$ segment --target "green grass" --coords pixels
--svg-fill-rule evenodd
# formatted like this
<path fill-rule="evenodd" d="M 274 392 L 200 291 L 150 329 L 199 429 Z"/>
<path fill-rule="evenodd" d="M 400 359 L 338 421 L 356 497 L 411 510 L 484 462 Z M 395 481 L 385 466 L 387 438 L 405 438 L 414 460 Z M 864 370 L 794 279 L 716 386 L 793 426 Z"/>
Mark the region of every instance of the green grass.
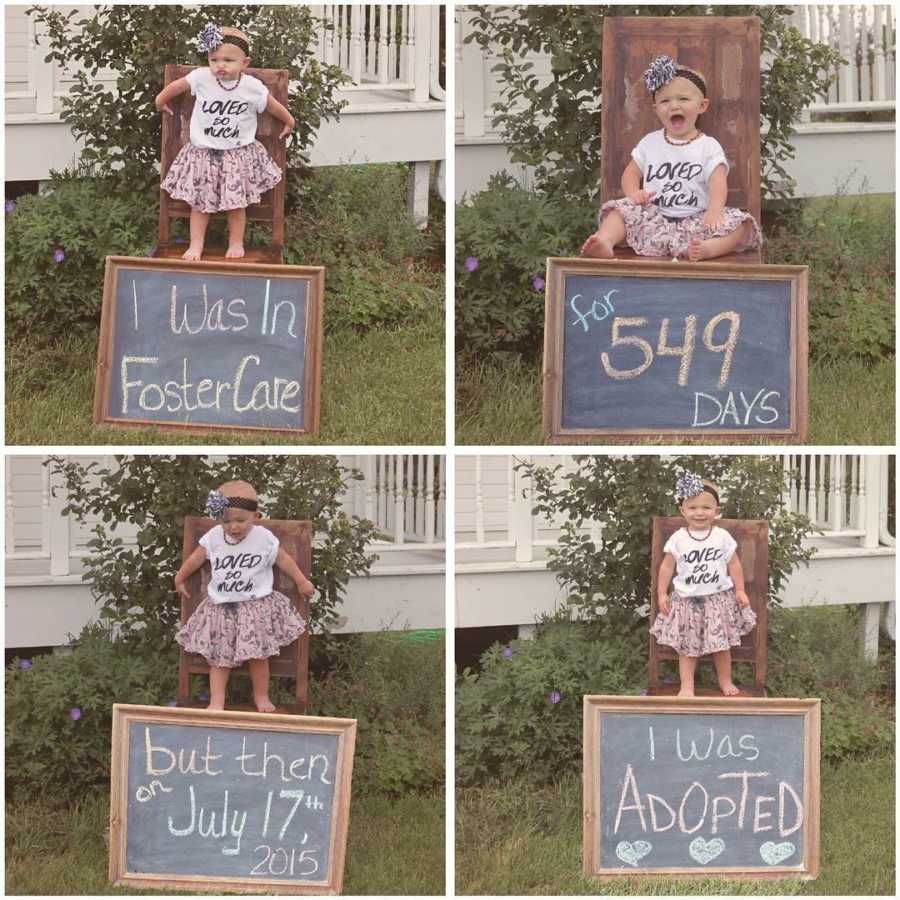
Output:
<path fill-rule="evenodd" d="M 852 359 L 835 365 L 811 365 L 809 371 L 809 430 L 807 443 L 829 445 L 891 445 L 895 439 L 895 361 L 887 358 L 873 365 Z M 457 383 L 456 444 L 461 445 L 529 445 L 545 443 L 541 433 L 541 370 L 539 361 L 529 364 L 513 359 L 504 363 L 483 362 L 460 368 Z M 771 445 L 770 438 L 746 441 Z M 647 443 L 668 444 L 669 440 L 661 439 Z"/>
<path fill-rule="evenodd" d="M 36 800 L 26 803 L 8 803 L 6 814 L 6 894 L 15 895 L 174 894 L 170 888 L 158 891 L 111 887 L 107 880 L 108 797 L 98 796 L 79 799 L 67 808 Z M 435 895 L 444 893 L 444 803 L 442 794 L 413 794 L 399 797 L 367 796 L 354 797 L 351 803 L 343 892 L 352 895 Z"/>
<path fill-rule="evenodd" d="M 242 445 L 348 444 L 444 444 L 444 322 L 438 306 L 424 321 L 395 328 L 380 327 L 362 331 L 343 330 L 325 334 L 321 386 L 320 432 L 316 438 L 264 432 L 211 431 L 189 434 L 176 429 L 92 427 L 92 413 L 96 351 L 96 337 L 69 337 L 56 342 L 12 341 L 7 343 L 6 410 L 6 440 L 8 445 L 73 444 L 156 445 L 207 445 L 211 443 Z"/>
<path fill-rule="evenodd" d="M 822 768 L 820 876 L 814 881 L 786 880 L 665 879 L 619 878 L 601 882 L 581 875 L 581 782 L 570 776 L 554 786 L 536 788 L 524 782 L 459 791 L 456 806 L 456 891 L 458 895 L 713 895 L 894 895 L 894 759 L 882 758 Z"/>

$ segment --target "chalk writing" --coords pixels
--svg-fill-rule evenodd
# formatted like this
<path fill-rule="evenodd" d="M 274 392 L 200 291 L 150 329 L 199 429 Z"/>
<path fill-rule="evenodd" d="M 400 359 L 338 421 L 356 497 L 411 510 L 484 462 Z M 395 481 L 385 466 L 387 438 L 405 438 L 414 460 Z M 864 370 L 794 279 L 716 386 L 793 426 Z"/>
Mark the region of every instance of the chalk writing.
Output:
<path fill-rule="evenodd" d="M 583 298 L 579 293 L 572 297 L 570 301 L 570 307 L 577 317 L 573 324 L 581 324 L 585 332 L 589 331 L 588 316 L 592 317 L 595 321 L 599 322 L 605 319 L 614 312 L 614 308 L 611 299 L 612 294 L 617 293 L 616 288 L 606 293 L 602 299 L 596 297 L 592 300 L 590 310 L 586 313 L 582 313 L 578 308 L 575 302 Z"/>
<path fill-rule="evenodd" d="M 313 335 L 307 335 L 310 295 L 310 276 L 266 277 L 243 271 L 217 273 L 128 268 L 118 280 L 115 301 L 120 310 L 110 342 L 111 371 L 105 404 L 106 415 L 114 419 L 137 419 L 163 422 L 303 429 L 307 412 L 304 400 L 312 373 L 306 371 L 307 348 Z M 127 297 L 127 313 L 121 315 Z"/>

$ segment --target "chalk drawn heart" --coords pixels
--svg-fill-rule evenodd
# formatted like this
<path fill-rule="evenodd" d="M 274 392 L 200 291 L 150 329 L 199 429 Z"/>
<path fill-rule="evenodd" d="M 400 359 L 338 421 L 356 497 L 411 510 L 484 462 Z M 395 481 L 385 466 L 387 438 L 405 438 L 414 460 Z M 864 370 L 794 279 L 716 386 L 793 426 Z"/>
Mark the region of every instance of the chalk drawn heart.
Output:
<path fill-rule="evenodd" d="M 779 844 L 769 841 L 762 844 L 760 848 L 760 855 L 767 864 L 771 865 L 775 865 L 789 858 L 796 852 L 796 848 L 794 844 L 790 842 L 783 842 Z"/>
<path fill-rule="evenodd" d="M 628 864 L 636 867 L 639 861 L 652 850 L 652 844 L 645 841 L 637 841 L 633 842 L 625 841 L 621 841 L 616 848 L 616 855 L 619 859 Z"/>
<path fill-rule="evenodd" d="M 700 863 L 704 865 L 712 861 L 722 853 L 725 847 L 724 841 L 720 838 L 716 838 L 707 842 L 701 836 L 692 841 L 689 847 L 689 852 L 690 856 Z"/>

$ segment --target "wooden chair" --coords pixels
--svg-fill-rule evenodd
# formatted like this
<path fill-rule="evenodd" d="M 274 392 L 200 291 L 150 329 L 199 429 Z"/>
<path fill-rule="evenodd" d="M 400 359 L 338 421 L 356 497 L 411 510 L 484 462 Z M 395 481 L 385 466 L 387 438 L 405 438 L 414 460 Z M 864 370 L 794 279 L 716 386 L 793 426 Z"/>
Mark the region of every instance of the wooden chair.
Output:
<path fill-rule="evenodd" d="M 744 636 L 740 646 L 732 649 L 732 662 L 749 662 L 755 671 L 753 685 L 738 685 L 742 696 L 765 696 L 765 685 L 767 662 L 768 527 L 766 520 L 747 520 L 721 519 L 716 523 L 734 537 L 738 544 L 737 553 L 744 571 L 745 587 L 757 619 L 757 625 L 749 634 Z M 654 622 L 657 615 L 657 584 L 659 568 L 664 556 L 663 547 L 671 535 L 685 523 L 681 517 L 654 517 L 652 522 L 651 589 L 650 624 Z M 659 644 L 649 635 L 648 694 L 676 694 L 679 684 L 663 684 L 659 677 L 659 661 L 664 660 L 677 660 L 678 656 L 673 648 Z M 696 694 L 719 696 L 719 689 L 697 686 Z"/>
<path fill-rule="evenodd" d="M 272 245 L 265 247 L 247 247 L 245 257 L 238 261 L 283 264 L 285 178 L 263 196 L 260 202 L 247 208 L 247 221 L 269 223 L 272 229 Z M 190 121 L 195 97 L 188 91 L 172 100 L 173 117 L 163 112 L 162 141 L 160 164 L 161 182 L 181 148 L 189 141 Z M 190 218 L 190 208 L 184 201 L 174 200 L 161 188 L 157 256 L 167 258 L 180 257 L 186 249 L 185 244 L 172 244 L 170 236 L 170 218 Z M 259 114 L 256 137 L 286 175 L 286 141 L 277 137 L 284 125 L 268 113 Z M 287 107 L 288 103 L 288 71 L 284 69 L 263 69 L 247 68 L 247 73 L 256 77 L 265 83 L 273 97 Z M 165 65 L 164 85 L 185 76 L 196 67 L 184 65 Z M 226 248 L 208 245 L 204 248 L 203 259 L 224 258 Z"/>
<path fill-rule="evenodd" d="M 309 633 L 307 629 L 296 641 L 284 648 L 278 656 L 270 658 L 270 676 L 295 678 L 295 703 L 289 706 L 279 706 L 278 711 L 305 715 L 308 698 Z M 260 519 L 259 524 L 268 529 L 278 538 L 281 546 L 297 564 L 301 571 L 309 578 L 311 567 L 312 523 L 307 521 Z M 194 674 L 209 674 L 209 666 L 202 656 L 188 653 L 181 649 L 180 654 L 177 699 L 179 706 L 204 705 L 190 703 L 190 676 Z M 197 607 L 206 591 L 211 568 L 207 561 L 187 582 L 190 598 L 181 602 L 181 624 L 185 623 Z M 218 523 L 215 519 L 199 516 L 186 516 L 184 525 L 182 559 L 186 560 L 198 545 L 201 537 Z M 300 597 L 293 582 L 275 566 L 274 588 L 290 598 L 296 610 L 309 622 L 309 602 Z M 244 665 L 235 670 L 249 675 L 248 667 Z"/>
<path fill-rule="evenodd" d="M 631 158 L 631 151 L 643 136 L 660 127 L 642 77 L 651 61 L 662 53 L 705 75 L 711 100 L 710 109 L 699 118 L 700 129 L 720 141 L 729 164 L 727 205 L 746 210 L 760 223 L 760 20 L 756 17 L 612 17 L 604 19 L 602 57 L 601 157 L 601 203 L 622 197 L 621 176 Z M 712 262 L 760 263 L 761 259 L 758 249 L 719 257 Z M 637 258 L 633 251 L 626 247 L 616 250 L 617 259 Z"/>

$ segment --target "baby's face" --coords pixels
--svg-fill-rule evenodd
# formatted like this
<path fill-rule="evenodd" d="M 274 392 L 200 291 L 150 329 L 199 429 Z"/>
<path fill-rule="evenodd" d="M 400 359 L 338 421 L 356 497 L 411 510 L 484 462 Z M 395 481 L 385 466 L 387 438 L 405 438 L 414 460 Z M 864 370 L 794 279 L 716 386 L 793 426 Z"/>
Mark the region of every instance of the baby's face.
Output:
<path fill-rule="evenodd" d="M 213 73 L 219 80 L 228 81 L 236 79 L 249 64 L 250 60 L 239 47 L 231 43 L 224 43 L 208 54 L 209 65 Z"/>
<path fill-rule="evenodd" d="M 231 507 L 227 507 L 221 522 L 225 534 L 229 541 L 235 543 L 241 540 L 248 534 L 254 523 L 260 516 L 259 511 L 252 511 Z"/>
<path fill-rule="evenodd" d="M 689 527 L 698 530 L 704 530 L 711 527 L 719 513 L 719 506 L 713 495 L 705 491 L 695 496 L 685 499 L 680 508 L 681 513 L 687 522 Z"/>
<path fill-rule="evenodd" d="M 654 109 L 659 120 L 671 137 L 685 139 L 692 137 L 696 127 L 696 119 L 709 107 L 709 101 L 694 83 L 683 77 L 677 77 L 657 91 L 654 100 Z"/>

